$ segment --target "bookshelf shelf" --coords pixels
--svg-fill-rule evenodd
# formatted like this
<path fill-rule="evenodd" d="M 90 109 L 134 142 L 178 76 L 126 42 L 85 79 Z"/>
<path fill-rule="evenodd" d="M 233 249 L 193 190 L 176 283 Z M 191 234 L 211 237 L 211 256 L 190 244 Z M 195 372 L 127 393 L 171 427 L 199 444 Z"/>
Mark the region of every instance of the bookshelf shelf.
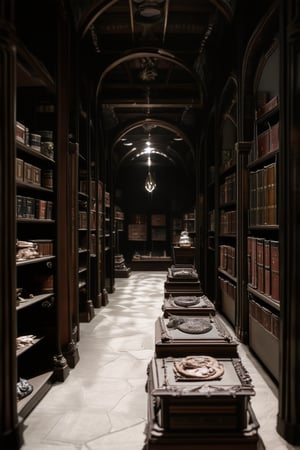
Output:
<path fill-rule="evenodd" d="M 32 340 L 32 344 L 24 346 L 23 348 L 17 349 L 17 357 L 21 355 L 25 352 L 29 350 L 35 345 L 42 341 L 43 337 L 39 337 L 38 339 L 37 337 Z"/>
<path fill-rule="evenodd" d="M 29 298 L 25 298 L 18 304 L 16 309 L 19 310 L 29 307 L 35 304 L 36 303 L 42 302 L 46 300 L 54 298 L 53 297 L 53 292 L 51 293 L 36 295 L 35 295 Z"/>
<path fill-rule="evenodd" d="M 275 310 L 280 311 L 280 305 L 279 301 L 277 301 L 273 300 L 270 296 L 265 295 L 254 288 L 250 285 L 249 284 L 247 288 L 249 293 L 250 293 L 261 300 L 261 301 L 275 309 Z"/>

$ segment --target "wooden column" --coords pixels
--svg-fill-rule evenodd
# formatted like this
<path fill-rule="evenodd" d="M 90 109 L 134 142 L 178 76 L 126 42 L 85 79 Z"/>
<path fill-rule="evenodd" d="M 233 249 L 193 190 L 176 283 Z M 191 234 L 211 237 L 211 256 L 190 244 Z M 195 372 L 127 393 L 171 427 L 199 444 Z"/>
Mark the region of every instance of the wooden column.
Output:
<path fill-rule="evenodd" d="M 70 227 L 70 255 L 69 276 L 69 294 L 72 305 L 71 318 L 73 333 L 73 343 L 80 341 L 79 305 L 78 286 L 78 170 L 79 148 L 78 143 L 69 143 L 69 156 L 70 178 L 69 199 L 69 203 L 71 208 Z M 77 357 L 77 361 L 69 362 L 70 367 L 74 367 L 79 358 L 78 352 L 76 350 Z M 71 355 L 76 355 L 73 351 L 74 347 L 73 345 L 71 348 Z M 71 359 L 66 356 L 67 360 Z"/>
<path fill-rule="evenodd" d="M 10 1 L 9 6 L 5 0 L 0 0 L 0 119 L 1 123 L 0 144 L 0 238 L 1 245 L 0 260 L 0 321 L 1 327 L 0 342 L 0 448 L 20 448 L 23 442 L 23 428 L 21 420 L 17 413 L 17 400 L 16 389 L 17 375 L 16 352 L 16 265 L 15 256 L 16 244 L 15 221 L 15 121 L 16 113 L 15 109 L 16 97 L 16 62 L 15 33 L 12 22 L 13 18 L 14 2 Z"/>
<path fill-rule="evenodd" d="M 72 308 L 69 289 L 71 236 L 69 228 L 71 211 L 68 201 L 69 181 L 69 141 L 68 137 L 69 129 L 69 103 L 68 105 L 70 91 L 68 71 L 69 55 L 69 32 L 64 11 L 60 4 L 57 11 L 57 122 L 57 196 L 57 320 L 58 354 L 55 360 L 56 364 L 56 378 L 62 382 L 68 375 L 70 370 L 66 357 L 70 362 L 70 366 L 74 365 L 76 358 L 71 355 L 76 353 L 76 345 L 73 339 L 73 335 L 71 314 Z"/>
<path fill-rule="evenodd" d="M 196 169 L 196 203 L 195 207 L 196 217 L 196 244 L 195 267 L 197 268 L 200 280 L 206 291 L 207 272 L 208 268 L 204 261 L 208 261 L 208 249 L 207 228 L 208 230 L 207 221 L 207 190 L 205 196 L 205 190 L 208 184 L 208 178 L 207 155 L 207 154 L 203 140 L 199 145 L 195 153 L 196 155 L 195 159 Z"/>
<path fill-rule="evenodd" d="M 280 204 L 279 216 L 280 232 L 280 363 L 279 390 L 279 408 L 277 426 L 278 433 L 292 444 L 300 445 L 300 385 L 299 381 L 300 369 L 300 221 L 300 81 L 300 0 L 289 1 L 281 0 L 280 4 L 281 68 L 280 119 L 280 184 L 279 188 Z"/>
<path fill-rule="evenodd" d="M 237 167 L 237 210 L 236 251 L 237 285 L 236 308 L 236 325 L 235 330 L 238 337 L 243 343 L 248 343 L 248 331 L 249 327 L 248 323 L 249 317 L 249 310 L 247 294 L 247 233 L 248 211 L 248 172 L 247 167 L 248 157 L 251 147 L 251 142 L 239 142 L 235 144 Z"/>

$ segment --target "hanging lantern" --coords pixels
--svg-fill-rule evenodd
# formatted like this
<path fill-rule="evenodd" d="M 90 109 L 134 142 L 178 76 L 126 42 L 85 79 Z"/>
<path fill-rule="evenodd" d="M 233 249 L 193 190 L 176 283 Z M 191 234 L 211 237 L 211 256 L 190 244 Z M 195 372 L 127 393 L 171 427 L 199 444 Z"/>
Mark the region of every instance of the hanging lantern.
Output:
<path fill-rule="evenodd" d="M 145 188 L 149 193 L 153 192 L 156 187 L 156 183 L 150 171 L 149 170 L 145 181 Z"/>
<path fill-rule="evenodd" d="M 150 193 L 152 193 L 156 187 L 156 183 L 154 178 L 152 174 L 151 173 L 150 166 L 151 168 L 151 159 L 149 154 L 148 159 L 148 173 L 145 182 L 145 189 Z"/>

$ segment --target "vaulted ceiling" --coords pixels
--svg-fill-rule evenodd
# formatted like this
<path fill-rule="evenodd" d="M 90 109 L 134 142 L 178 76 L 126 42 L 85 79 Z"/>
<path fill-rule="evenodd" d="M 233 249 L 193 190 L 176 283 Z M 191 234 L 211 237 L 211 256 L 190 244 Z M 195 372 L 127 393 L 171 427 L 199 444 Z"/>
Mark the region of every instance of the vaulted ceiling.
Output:
<path fill-rule="evenodd" d="M 97 99 L 97 103 L 113 153 L 113 160 L 116 166 L 139 161 L 140 156 L 144 154 L 146 141 L 150 139 L 154 163 L 169 164 L 179 164 L 187 170 L 194 168 L 194 153 L 199 141 L 201 119 L 206 113 L 210 98 L 209 94 L 216 81 L 219 68 L 222 63 L 222 51 L 226 33 L 234 15 L 235 0 L 70 0 L 77 28 L 85 50 L 93 60 Z"/>

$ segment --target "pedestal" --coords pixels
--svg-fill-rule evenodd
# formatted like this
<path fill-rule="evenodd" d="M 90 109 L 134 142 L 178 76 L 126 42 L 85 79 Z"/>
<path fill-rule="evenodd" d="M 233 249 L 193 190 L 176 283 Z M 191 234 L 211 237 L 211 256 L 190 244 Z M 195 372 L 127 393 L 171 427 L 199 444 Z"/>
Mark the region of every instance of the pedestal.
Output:
<path fill-rule="evenodd" d="M 168 328 L 170 320 L 173 320 L 172 316 L 167 318 L 158 318 L 155 323 L 155 351 L 157 357 L 178 356 L 184 356 L 196 354 L 202 354 L 217 357 L 238 357 L 237 348 L 238 342 L 230 335 L 225 327 L 217 316 L 206 316 L 199 317 L 211 326 L 210 330 L 204 333 L 192 334 L 182 331 L 178 328 Z M 184 319 L 191 320 L 196 318 L 193 316 L 184 316 Z M 179 317 L 175 315 L 175 320 Z"/>

